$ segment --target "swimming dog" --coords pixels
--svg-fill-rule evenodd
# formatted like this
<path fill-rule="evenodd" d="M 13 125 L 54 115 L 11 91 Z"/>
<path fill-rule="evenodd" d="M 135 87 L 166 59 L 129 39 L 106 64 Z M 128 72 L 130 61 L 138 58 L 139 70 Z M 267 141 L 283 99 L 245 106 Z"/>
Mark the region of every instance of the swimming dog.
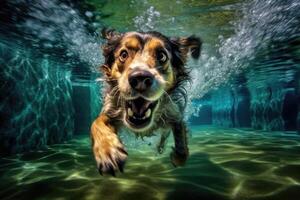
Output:
<path fill-rule="evenodd" d="M 97 166 L 100 174 L 107 173 L 114 175 L 119 170 L 123 172 L 124 165 L 128 155 L 123 144 L 118 137 L 118 131 L 123 128 L 129 129 L 136 134 L 142 136 L 151 136 L 156 129 L 161 134 L 161 138 L 157 148 L 158 152 L 163 153 L 165 142 L 170 133 L 173 133 L 175 145 L 171 154 L 171 161 L 174 166 L 183 166 L 189 155 L 187 140 L 187 128 L 183 119 L 184 111 L 187 101 L 187 95 L 184 87 L 186 82 L 190 79 L 189 70 L 185 65 L 189 54 L 195 59 L 199 58 L 202 44 L 201 39 L 195 36 L 171 38 L 155 31 L 147 32 L 135 32 L 119 33 L 113 30 L 103 29 L 102 36 L 106 41 L 102 48 L 105 60 L 100 69 L 106 84 L 103 107 L 101 112 L 97 119 L 93 122 L 91 129 L 92 147 Z"/>

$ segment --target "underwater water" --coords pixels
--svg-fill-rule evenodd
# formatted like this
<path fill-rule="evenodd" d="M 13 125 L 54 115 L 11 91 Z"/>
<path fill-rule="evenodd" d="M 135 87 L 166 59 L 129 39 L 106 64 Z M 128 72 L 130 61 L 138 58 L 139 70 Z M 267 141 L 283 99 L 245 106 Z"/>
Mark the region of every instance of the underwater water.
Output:
<path fill-rule="evenodd" d="M 173 1 L 141 0 L 122 1 L 82 0 L 54 0 L 50 1 L 2 0 L 0 6 L 0 199 L 273 199 L 296 199 L 300 194 L 300 28 L 300 2 L 296 0 L 179 0 Z M 102 27 L 111 27 L 121 32 L 156 30 L 168 36 L 188 36 L 194 34 L 202 38 L 203 46 L 199 61 L 191 60 L 187 63 L 192 79 L 186 86 L 188 101 L 185 116 L 190 131 L 188 140 L 190 156 L 185 166 L 175 168 L 170 161 L 170 153 L 174 144 L 173 139 L 170 135 L 164 154 L 159 154 L 155 151 L 159 133 L 152 137 L 141 139 L 127 133 L 119 134 L 129 154 L 124 173 L 117 173 L 117 177 L 99 175 L 92 153 L 90 134 L 91 123 L 100 113 L 102 106 L 102 76 L 98 68 L 104 61 L 100 46 L 105 42 L 98 36 Z"/>
<path fill-rule="evenodd" d="M 261 131 L 256 131 L 194 126 L 191 131 L 195 135 L 190 140 L 189 144 L 191 157 L 185 167 L 174 168 L 169 160 L 169 155 L 172 144 L 169 140 L 165 154 L 156 155 L 152 144 L 146 144 L 138 148 L 128 147 L 129 156 L 124 174 L 118 174 L 117 178 L 109 176 L 98 176 L 95 169 L 89 138 L 81 136 L 73 139 L 65 144 L 59 144 L 50 146 L 46 149 L 27 153 L 1 159 L 0 173 L 1 177 L 0 187 L 3 188 L 0 193 L 1 199 L 103 199 L 224 199 L 293 199 L 300 194 L 300 179 L 299 172 L 300 168 L 299 157 L 300 146 L 299 135 L 284 135 L 280 132 L 275 132 L 271 134 Z"/>

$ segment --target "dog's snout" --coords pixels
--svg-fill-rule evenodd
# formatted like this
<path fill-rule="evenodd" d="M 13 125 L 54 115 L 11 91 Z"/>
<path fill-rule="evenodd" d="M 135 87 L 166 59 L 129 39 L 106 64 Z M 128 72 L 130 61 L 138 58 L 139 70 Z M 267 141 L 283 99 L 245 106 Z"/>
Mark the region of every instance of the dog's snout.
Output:
<path fill-rule="evenodd" d="M 129 76 L 129 83 L 132 88 L 136 90 L 141 92 L 146 90 L 152 86 L 154 77 L 153 74 L 148 71 L 144 70 L 139 70 L 137 71 L 133 71 Z"/>

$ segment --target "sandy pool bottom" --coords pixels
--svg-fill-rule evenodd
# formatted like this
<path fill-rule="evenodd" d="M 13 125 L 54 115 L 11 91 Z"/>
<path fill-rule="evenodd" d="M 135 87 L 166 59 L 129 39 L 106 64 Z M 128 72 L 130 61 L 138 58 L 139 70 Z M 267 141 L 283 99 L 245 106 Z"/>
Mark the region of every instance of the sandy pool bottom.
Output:
<path fill-rule="evenodd" d="M 78 137 L 64 144 L 52 145 L 47 149 L 18 155 L 11 157 L 0 158 L 0 199 L 116 199 L 140 200 L 155 199 L 207 199 L 211 200 L 218 199 L 286 199 L 290 200 L 300 198 L 300 136 L 286 134 L 278 132 L 259 132 L 251 130 L 229 129 L 222 129 L 214 127 L 191 127 L 193 136 L 189 139 L 190 157 L 185 167 L 174 168 L 169 161 L 169 155 L 173 140 L 169 140 L 166 150 L 162 155 L 157 155 L 149 144 L 138 149 L 128 148 L 129 155 L 124 174 L 118 173 L 116 178 L 109 176 L 100 176 L 96 170 L 90 147 L 89 137 Z"/>

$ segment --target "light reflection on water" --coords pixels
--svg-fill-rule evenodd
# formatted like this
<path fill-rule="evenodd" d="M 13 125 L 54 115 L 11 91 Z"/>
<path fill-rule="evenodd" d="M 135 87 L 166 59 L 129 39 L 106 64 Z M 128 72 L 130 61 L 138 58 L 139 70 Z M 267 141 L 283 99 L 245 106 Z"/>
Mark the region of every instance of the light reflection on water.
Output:
<path fill-rule="evenodd" d="M 149 199 L 180 199 L 184 197 L 192 199 L 293 199 L 300 191 L 300 179 L 299 175 L 300 163 L 298 158 L 300 149 L 299 136 L 291 135 L 283 135 L 279 132 L 271 135 L 250 130 L 226 129 L 207 127 L 191 127 L 194 137 L 190 138 L 190 158 L 184 168 L 174 168 L 171 164 L 169 158 L 172 142 L 168 143 L 166 151 L 161 155 L 156 155 L 151 146 L 145 145 L 139 149 L 128 147 L 129 157 L 126 165 L 124 174 L 117 174 L 117 179 L 107 175 L 103 178 L 97 172 L 90 150 L 90 140 L 86 137 L 76 138 L 66 144 L 52 145 L 47 149 L 5 158 L 1 158 L 0 173 L 2 178 L 0 185 L 1 190 L 0 195 L 1 199 L 17 199 L 40 198 L 44 199 L 63 198 L 100 199 L 104 198 L 113 199 L 134 199 L 138 198 Z"/>
<path fill-rule="evenodd" d="M 81 78 L 90 80 L 90 74 L 85 71 L 97 72 L 97 68 L 103 61 L 100 48 L 102 42 L 98 36 L 99 30 L 105 25 L 121 31 L 127 31 L 138 30 L 143 31 L 156 30 L 171 36 L 184 36 L 195 34 L 203 38 L 204 44 L 203 52 L 199 62 L 190 61 L 188 65 L 192 70 L 192 84 L 187 86 L 190 99 L 200 98 L 207 93 L 223 84 L 230 82 L 232 78 L 237 76 L 241 73 L 247 73 L 253 69 L 255 75 L 256 69 L 252 63 L 258 63 L 260 69 L 267 71 L 269 70 L 282 72 L 281 62 L 290 61 L 289 65 L 293 67 L 283 69 L 283 71 L 294 73 L 291 69 L 296 65 L 299 59 L 298 47 L 288 44 L 300 37 L 299 18 L 299 9 L 300 5 L 297 0 L 281 1 L 224 1 L 217 2 L 211 1 L 205 2 L 177 1 L 172 4 L 160 1 L 137 1 L 133 0 L 126 4 L 115 1 L 107 2 L 95 2 L 91 0 L 86 2 L 88 6 L 52 1 L 37 1 L 30 4 L 27 16 L 20 22 L 16 22 L 18 28 L 23 30 L 27 38 L 40 47 L 55 51 L 59 48 L 67 49 L 61 56 L 66 57 L 77 57 L 82 63 L 75 67 L 78 73 L 73 73 L 75 82 L 77 76 L 79 83 Z M 270 58 L 270 55 L 280 55 L 284 52 L 289 52 L 287 57 Z M 274 60 L 274 65 L 263 65 L 267 60 Z M 190 103 L 188 115 L 192 114 L 194 110 Z"/>
<path fill-rule="evenodd" d="M 246 81 L 239 84 L 246 84 L 250 89 L 264 87 L 268 85 L 275 86 L 293 81 L 299 71 L 299 13 L 300 4 L 297 0 L 281 1 L 206 1 L 178 1 L 174 4 L 164 1 L 132 1 L 128 4 L 119 4 L 116 0 L 106 4 L 91 1 L 87 1 L 93 6 L 89 9 L 57 1 L 36 1 L 30 5 L 26 18 L 17 22 L 17 28 L 24 31 L 19 37 L 30 40 L 32 47 L 46 51 L 51 59 L 53 54 L 59 57 L 75 58 L 81 62 L 75 63 L 79 70 L 78 75 L 74 73 L 75 64 L 69 60 L 68 66 L 71 66 L 67 75 L 67 81 L 74 80 L 80 85 L 82 80 L 93 85 L 97 76 L 96 67 L 103 62 L 99 46 L 103 43 L 96 34 L 104 25 L 109 26 L 121 31 L 138 30 L 145 31 L 154 29 L 171 36 L 195 34 L 201 36 L 204 42 L 204 48 L 200 61 L 191 61 L 187 64 L 192 70 L 193 81 L 188 90 L 190 100 L 199 98 L 221 85 L 228 84 L 237 77 L 245 77 Z M 246 130 L 192 127 L 193 136 L 190 140 L 190 159 L 185 168 L 173 168 L 168 160 L 172 143 L 170 140 L 164 155 L 155 155 L 155 139 L 136 141 L 129 136 L 123 136 L 130 155 L 124 174 L 118 174 L 118 179 L 107 176 L 103 178 L 97 174 L 88 138 L 76 138 L 69 143 L 51 146 L 47 149 L 0 159 L 1 190 L 0 199 L 31 198 L 61 198 L 66 196 L 73 198 L 98 199 L 102 197 L 129 199 L 137 198 L 144 199 L 180 199 L 184 198 L 235 199 L 292 199 L 300 195 L 300 185 L 299 137 L 273 133 Z M 263 98 L 252 97 L 251 101 L 256 101 L 260 105 L 260 99 L 266 100 L 269 94 L 267 89 L 257 93 Z M 187 110 L 189 116 L 202 106 L 194 102 L 190 104 Z M 273 101 L 264 101 L 271 107 L 281 107 Z M 282 100 L 283 92 L 272 93 L 277 99 Z M 98 98 L 98 87 L 94 92 Z M 222 97 L 220 106 L 225 103 Z M 86 70 L 93 73 L 86 75 Z"/>

